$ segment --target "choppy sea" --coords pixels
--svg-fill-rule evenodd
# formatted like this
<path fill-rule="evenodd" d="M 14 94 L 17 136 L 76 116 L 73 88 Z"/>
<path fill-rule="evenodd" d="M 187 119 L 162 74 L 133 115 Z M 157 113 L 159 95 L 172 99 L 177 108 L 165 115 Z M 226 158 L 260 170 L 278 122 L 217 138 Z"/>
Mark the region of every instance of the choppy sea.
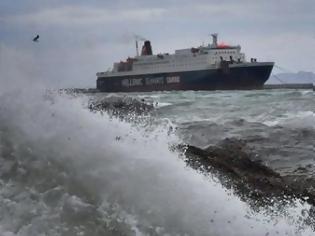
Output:
<path fill-rule="evenodd" d="M 218 235 L 315 235 L 314 226 L 305 222 L 312 206 L 299 200 L 275 209 L 258 208 L 253 209 L 230 190 L 225 188 L 214 176 L 202 174 L 188 167 L 183 160 L 182 153 L 171 148 L 175 144 L 186 143 L 203 148 L 209 145 L 215 145 L 227 138 L 236 138 L 244 141 L 263 163 L 283 175 L 295 173 L 313 177 L 315 170 L 315 95 L 313 91 L 305 90 L 214 91 L 204 92 L 191 91 L 118 94 L 71 94 L 36 90 L 31 92 L 20 91 L 0 93 L 0 236 L 22 235 Z M 88 108 L 89 101 L 112 96 L 136 98 L 155 107 L 151 113 L 139 115 L 131 114 L 129 119 L 122 119 L 103 112 L 91 112 Z"/>

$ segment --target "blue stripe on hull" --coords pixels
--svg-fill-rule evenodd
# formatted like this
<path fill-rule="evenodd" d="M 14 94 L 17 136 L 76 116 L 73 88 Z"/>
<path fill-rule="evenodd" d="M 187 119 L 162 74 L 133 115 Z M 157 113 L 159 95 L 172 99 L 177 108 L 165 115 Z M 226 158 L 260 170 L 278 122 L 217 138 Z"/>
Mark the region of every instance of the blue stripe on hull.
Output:
<path fill-rule="evenodd" d="M 260 89 L 269 78 L 273 65 L 258 65 L 260 66 L 236 67 L 228 68 L 227 70 L 219 69 L 211 70 L 189 71 L 185 72 L 163 73 L 146 75 L 120 76 L 101 78 L 97 78 L 97 88 L 103 92 L 139 92 L 152 91 L 175 90 L 224 90 L 247 89 Z M 169 78 L 179 78 L 179 81 L 169 81 Z M 134 85 L 133 82 L 137 82 Z"/>

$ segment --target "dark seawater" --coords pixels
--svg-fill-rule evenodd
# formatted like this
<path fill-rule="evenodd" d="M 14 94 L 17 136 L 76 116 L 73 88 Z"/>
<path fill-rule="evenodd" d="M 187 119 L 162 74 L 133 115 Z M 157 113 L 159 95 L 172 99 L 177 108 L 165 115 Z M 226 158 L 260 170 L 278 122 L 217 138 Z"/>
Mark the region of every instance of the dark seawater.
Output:
<path fill-rule="evenodd" d="M 160 118 L 169 119 L 175 123 L 179 130 L 180 137 L 187 143 L 201 147 L 205 147 L 212 144 L 216 144 L 224 138 L 237 138 L 245 141 L 260 157 L 265 163 L 283 174 L 287 171 L 291 173 L 294 170 L 301 167 L 314 174 L 315 168 L 314 160 L 315 156 L 315 95 L 313 91 L 309 90 L 264 90 L 260 91 L 204 92 L 191 92 L 167 93 L 155 94 L 148 97 L 153 99 L 154 103 L 158 102 L 158 108 L 157 112 Z"/>
<path fill-rule="evenodd" d="M 38 91 L 0 93 L 0 236 L 25 235 L 314 235 L 313 226 L 305 223 L 311 206 L 298 200 L 292 204 L 275 204 L 274 208 L 253 209 L 230 190 L 223 187 L 217 177 L 204 175 L 186 166 L 181 152 L 172 150 L 173 145 L 185 143 L 201 147 L 215 145 L 226 138 L 242 139 L 247 145 L 264 163 L 282 174 L 302 174 L 311 178 L 314 174 L 315 106 L 315 96 L 313 91 L 294 90 L 201 92 L 165 92 L 134 94 L 109 94 L 71 95 Z M 128 120 L 109 116 L 106 112 L 90 112 L 87 102 L 111 96 L 130 96 L 154 105 L 154 109 L 150 115 L 130 115 Z"/>

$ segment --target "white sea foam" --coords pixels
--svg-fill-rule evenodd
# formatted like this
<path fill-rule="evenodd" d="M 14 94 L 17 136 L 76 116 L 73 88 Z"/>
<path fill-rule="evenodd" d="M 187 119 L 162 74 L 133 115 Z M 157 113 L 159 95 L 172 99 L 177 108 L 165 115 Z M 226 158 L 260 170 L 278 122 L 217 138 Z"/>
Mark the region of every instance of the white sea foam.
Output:
<path fill-rule="evenodd" d="M 269 126 L 274 126 L 278 125 L 285 126 L 289 128 L 315 128 L 315 113 L 312 111 L 299 111 L 295 113 L 291 112 L 288 112 L 283 115 L 280 117 L 275 117 L 274 119 L 263 122 L 265 124 Z"/>
<path fill-rule="evenodd" d="M 166 102 L 157 102 L 156 105 L 157 103 L 157 107 L 164 107 L 172 105 L 172 103 Z"/>

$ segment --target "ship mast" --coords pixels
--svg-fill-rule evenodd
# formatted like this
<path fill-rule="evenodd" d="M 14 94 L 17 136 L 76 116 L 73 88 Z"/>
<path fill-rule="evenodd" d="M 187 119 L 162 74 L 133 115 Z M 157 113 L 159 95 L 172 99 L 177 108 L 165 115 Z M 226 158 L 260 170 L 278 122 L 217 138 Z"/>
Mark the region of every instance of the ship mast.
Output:
<path fill-rule="evenodd" d="M 136 56 L 139 56 L 138 44 L 138 40 L 136 39 L 135 38 L 136 48 Z"/>

